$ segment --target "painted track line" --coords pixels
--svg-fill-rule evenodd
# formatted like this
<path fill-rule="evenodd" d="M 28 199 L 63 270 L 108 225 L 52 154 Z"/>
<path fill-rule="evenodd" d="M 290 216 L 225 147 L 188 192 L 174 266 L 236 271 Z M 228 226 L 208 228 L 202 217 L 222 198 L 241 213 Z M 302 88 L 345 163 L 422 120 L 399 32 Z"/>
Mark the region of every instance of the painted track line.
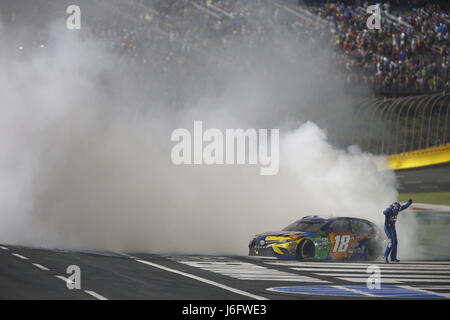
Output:
<path fill-rule="evenodd" d="M 32 263 L 32 265 L 33 265 L 40 269 L 44 271 L 48 271 L 51 269 L 46 268 L 46 267 L 36 263 Z"/>
<path fill-rule="evenodd" d="M 56 275 L 55 277 L 67 283 L 72 283 L 72 281 L 65 277 L 64 276 Z"/>
<path fill-rule="evenodd" d="M 175 260 L 176 262 L 184 264 L 204 270 L 216 273 L 243 280 L 279 281 L 313 282 L 329 283 L 326 281 L 307 276 L 300 275 L 269 268 L 254 264 L 233 259 L 223 259 L 219 261 L 215 260 L 208 260 L 207 258 L 203 258 L 199 261 L 191 260 L 193 261 L 183 260 Z"/>
<path fill-rule="evenodd" d="M 281 266 L 294 267 L 316 269 L 337 268 L 346 269 L 365 268 L 371 266 L 377 266 L 382 269 L 403 270 L 407 269 L 414 270 L 420 269 L 423 270 L 450 270 L 450 265 L 446 264 L 439 265 L 421 264 L 409 264 L 403 263 L 397 264 L 389 263 L 391 264 L 381 263 L 366 264 L 358 263 L 308 263 L 294 262 L 274 263 L 266 262 L 270 265 Z"/>
<path fill-rule="evenodd" d="M 450 290 L 450 286 L 448 285 L 425 285 L 427 286 L 422 286 L 418 287 L 418 289 L 431 290 Z"/>
<path fill-rule="evenodd" d="M 99 300 L 108 300 L 108 299 L 101 295 L 91 290 L 84 290 L 84 292 L 94 297 Z M 71 280 L 63 276 L 57 275 L 55 277 L 61 280 L 62 280 L 67 283 L 74 283 Z"/>
<path fill-rule="evenodd" d="M 394 274 L 390 274 L 388 275 L 384 274 L 383 273 L 382 278 L 408 278 L 429 279 L 450 279 L 450 275 L 437 275 L 433 274 L 431 275 L 427 274 L 417 275 L 416 274 L 410 275 L 411 274 L 404 275 Z M 367 278 L 368 277 L 367 273 L 366 275 L 359 273 L 338 273 L 340 274 L 334 273 L 315 273 L 315 274 L 320 276 L 335 277 L 337 276 L 344 277 Z"/>
<path fill-rule="evenodd" d="M 9 250 L 7 247 L 1 246 L 0 245 L 0 249 L 5 250 Z"/>
<path fill-rule="evenodd" d="M 401 278 L 397 277 L 395 278 L 382 278 L 382 283 L 389 283 L 393 284 L 407 282 L 411 282 L 416 283 L 416 282 L 437 283 L 450 283 L 450 279 L 435 279 L 409 278 Z M 344 280 L 345 281 L 359 283 L 363 283 L 367 282 L 367 277 L 343 277 L 337 276 L 336 279 Z"/>
<path fill-rule="evenodd" d="M 356 269 L 358 268 L 353 269 L 333 268 L 301 268 L 294 267 L 289 269 L 300 271 L 323 272 L 358 272 L 363 274 L 367 274 L 367 273 L 366 269 L 360 268 L 362 269 Z M 450 270 L 418 270 L 386 269 L 380 268 L 382 273 L 403 273 L 426 274 L 431 274 L 429 273 L 438 274 L 450 274 Z"/>
<path fill-rule="evenodd" d="M 23 260 L 29 260 L 29 258 L 16 253 L 12 253 L 12 255 L 17 257 Z"/>
<path fill-rule="evenodd" d="M 219 283 L 208 279 L 193 275 L 188 273 L 173 269 L 157 264 L 144 260 L 139 259 L 135 259 L 135 261 L 152 266 L 153 267 L 177 274 L 211 285 L 215 286 L 234 293 L 252 298 L 258 300 L 269 300 L 267 298 L 234 288 Z"/>
<path fill-rule="evenodd" d="M 94 297 L 99 300 L 108 300 L 108 299 L 101 295 L 93 291 L 89 290 L 84 290 L 85 292 L 86 293 Z M 71 283 L 73 282 L 69 279 L 63 276 L 56 275 L 55 277 L 67 283 Z M 48 271 L 51 269 L 46 268 L 46 267 L 36 263 L 32 263 L 34 266 L 44 271 Z M 29 260 L 29 258 L 21 255 L 20 254 L 12 253 L 12 255 L 24 260 Z M 7 247 L 6 250 L 8 250 Z M 4 248 L 3 246 L 2 249 Z"/>
<path fill-rule="evenodd" d="M 89 290 L 84 290 L 85 292 L 86 293 L 94 297 L 99 300 L 108 300 L 108 299 L 101 295 L 93 291 Z"/>
<path fill-rule="evenodd" d="M 450 293 L 445 293 L 429 291 L 423 288 L 414 287 L 405 285 L 401 286 L 398 286 L 404 288 L 408 290 L 414 290 L 422 292 L 428 294 L 438 295 L 446 298 L 450 298 Z"/>
<path fill-rule="evenodd" d="M 342 289 L 348 291 L 358 294 L 370 297 L 375 297 L 375 295 L 359 290 L 343 286 L 333 286 L 338 289 Z"/>

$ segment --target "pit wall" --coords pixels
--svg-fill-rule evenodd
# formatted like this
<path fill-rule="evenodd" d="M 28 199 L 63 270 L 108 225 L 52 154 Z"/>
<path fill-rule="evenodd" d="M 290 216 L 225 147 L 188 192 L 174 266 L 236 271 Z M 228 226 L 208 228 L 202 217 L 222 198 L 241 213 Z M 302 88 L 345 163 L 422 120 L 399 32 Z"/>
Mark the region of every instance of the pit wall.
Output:
<path fill-rule="evenodd" d="M 450 162 L 450 144 L 444 145 L 446 146 L 435 147 L 414 151 L 391 155 L 387 156 L 388 164 L 389 168 L 393 170 L 398 170 L 435 165 Z"/>

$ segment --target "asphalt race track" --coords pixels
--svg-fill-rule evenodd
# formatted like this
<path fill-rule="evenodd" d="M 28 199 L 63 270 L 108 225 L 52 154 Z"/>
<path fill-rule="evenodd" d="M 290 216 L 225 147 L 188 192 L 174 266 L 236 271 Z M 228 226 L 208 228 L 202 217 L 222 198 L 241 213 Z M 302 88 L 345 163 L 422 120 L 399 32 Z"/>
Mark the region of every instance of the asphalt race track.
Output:
<path fill-rule="evenodd" d="M 304 262 L 237 256 L 188 256 L 141 254 L 127 254 L 108 252 L 84 252 L 17 247 L 3 244 L 0 248 L 0 299 L 106 299 L 197 300 L 335 299 L 446 299 L 450 298 L 450 261 L 402 261 L 397 264 L 387 264 L 383 261 L 365 262 Z M 450 165 L 443 165 L 417 169 L 396 171 L 400 193 L 429 192 L 450 192 Z M 368 273 L 368 266 L 377 267 L 381 277 L 380 286 L 369 290 L 367 282 L 372 273 Z M 76 266 L 80 272 L 80 288 L 70 288 L 71 266 Z"/>
<path fill-rule="evenodd" d="M 418 193 L 441 192 L 450 192 L 450 165 L 448 164 L 430 166 L 426 167 L 409 169 L 396 171 L 397 180 L 399 184 L 398 189 L 400 193 Z"/>
<path fill-rule="evenodd" d="M 98 253 L 35 249 L 2 245 L 0 249 L 0 299 L 112 299 L 223 300 L 310 299 L 379 299 L 387 298 L 450 299 L 450 261 L 402 261 L 398 264 L 386 264 L 381 261 L 371 262 L 304 262 L 255 258 L 240 256 L 174 256 L 146 254 L 129 255 L 105 252 Z M 369 266 L 380 267 L 381 283 L 378 288 L 368 289 L 367 280 L 372 273 L 367 273 Z M 80 288 L 69 288 L 67 279 L 73 274 L 67 271 L 69 266 L 79 266 L 80 274 Z"/>

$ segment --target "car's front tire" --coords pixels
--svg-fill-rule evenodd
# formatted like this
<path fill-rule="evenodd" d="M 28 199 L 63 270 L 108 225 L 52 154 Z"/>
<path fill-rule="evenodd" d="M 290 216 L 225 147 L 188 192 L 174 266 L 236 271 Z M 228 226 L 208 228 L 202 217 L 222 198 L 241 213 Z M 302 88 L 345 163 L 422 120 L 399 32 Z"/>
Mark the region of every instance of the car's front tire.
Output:
<path fill-rule="evenodd" d="M 315 253 L 315 248 L 314 244 L 311 240 L 307 239 L 302 239 L 304 240 L 301 240 L 297 247 L 296 258 L 300 261 L 306 260 L 310 260 L 314 259 Z"/>

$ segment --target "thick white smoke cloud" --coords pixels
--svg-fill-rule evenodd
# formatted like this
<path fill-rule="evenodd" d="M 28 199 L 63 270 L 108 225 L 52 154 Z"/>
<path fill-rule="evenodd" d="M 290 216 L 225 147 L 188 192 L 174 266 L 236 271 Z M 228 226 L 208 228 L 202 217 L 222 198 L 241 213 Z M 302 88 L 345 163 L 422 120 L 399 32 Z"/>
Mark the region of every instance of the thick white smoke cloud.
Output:
<path fill-rule="evenodd" d="M 313 111 L 307 106 L 314 97 L 311 90 L 309 69 L 324 67 L 305 62 L 303 72 L 289 71 L 289 65 L 281 65 L 278 73 L 263 76 L 257 68 L 253 74 L 239 72 L 239 66 L 219 75 L 226 84 L 220 94 L 206 92 L 185 102 L 183 109 L 176 110 L 165 105 L 158 95 L 149 94 L 138 84 L 124 80 L 123 66 L 115 63 L 92 41 L 69 37 L 59 39 L 55 30 L 53 46 L 20 58 L 0 52 L 0 242 L 35 246 L 101 250 L 230 254 L 246 254 L 249 239 L 255 233 L 280 229 L 302 216 L 311 214 L 364 217 L 381 224 L 383 220 L 382 210 L 397 197 L 393 172 L 378 172 L 373 161 L 384 161 L 353 147 L 347 150 L 338 150 L 328 143 L 326 131 L 310 120 L 309 114 L 326 114 L 327 106 Z M 203 120 L 205 126 L 220 128 L 280 128 L 280 172 L 274 176 L 260 176 L 258 166 L 173 166 L 170 157 L 171 146 L 170 133 L 180 126 L 191 130 L 194 120 Z M 149 75 L 146 84 L 149 88 L 158 83 L 158 75 Z M 0 34 L 0 43 L 7 41 L 6 34 Z M 283 58 L 282 49 L 278 46 L 276 52 Z M 292 102 L 297 102 L 298 108 L 290 108 Z M 210 70 L 213 77 L 217 70 Z"/>

